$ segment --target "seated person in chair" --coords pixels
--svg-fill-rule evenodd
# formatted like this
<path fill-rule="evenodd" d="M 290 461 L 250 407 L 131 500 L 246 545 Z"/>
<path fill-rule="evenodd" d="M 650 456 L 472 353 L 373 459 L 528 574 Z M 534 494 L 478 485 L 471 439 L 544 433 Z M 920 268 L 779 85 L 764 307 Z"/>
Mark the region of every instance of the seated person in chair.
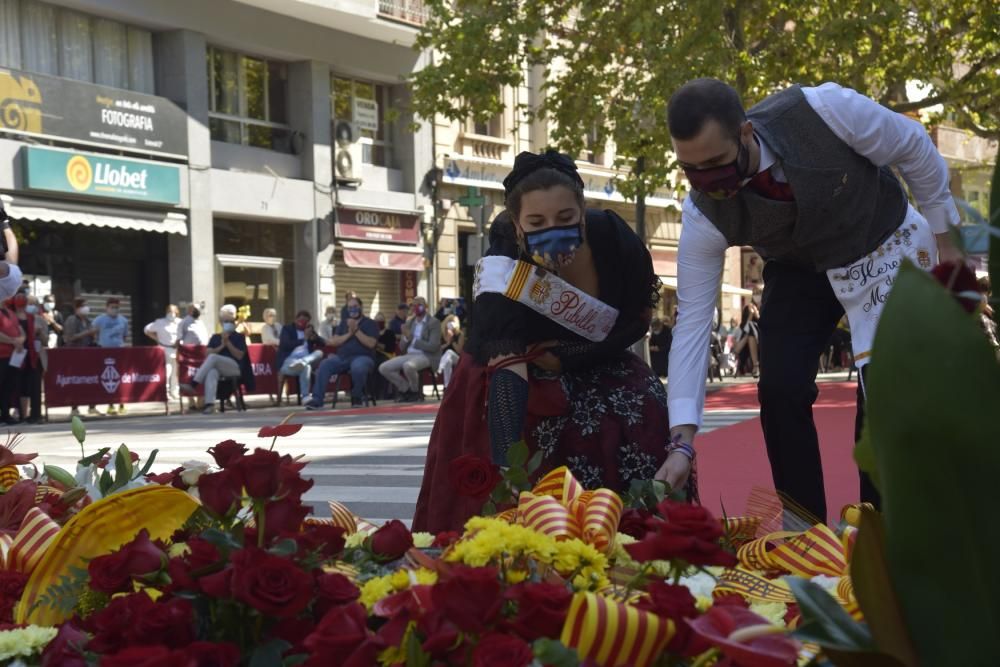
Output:
<path fill-rule="evenodd" d="M 281 329 L 276 357 L 276 364 L 279 369 L 278 398 L 279 405 L 285 376 L 297 375 L 299 380 L 299 394 L 304 397 L 309 394 L 313 364 L 323 358 L 323 349 L 327 342 L 317 334 L 311 322 L 311 314 L 306 310 L 300 310 L 296 315 L 294 323 L 286 325 Z"/>
<path fill-rule="evenodd" d="M 206 351 L 207 356 L 190 383 L 181 384 L 180 388 L 183 393 L 194 394 L 199 384 L 204 384 L 204 407 L 203 414 L 210 414 L 214 413 L 219 377 L 232 378 L 245 384 L 252 384 L 253 376 L 247 359 L 247 346 L 245 337 L 236 331 L 236 321 L 237 310 L 234 305 L 226 304 L 220 310 L 219 316 L 222 326 L 222 332 L 213 335 L 209 340 Z"/>
<path fill-rule="evenodd" d="M 309 410 L 322 410 L 327 384 L 332 376 L 336 376 L 349 371 L 352 379 L 351 398 L 352 407 L 362 406 L 366 382 L 369 375 L 375 367 L 374 352 L 379 335 L 376 323 L 364 315 L 360 298 L 352 296 L 348 299 L 346 316 L 336 330 L 329 344 L 337 348 L 337 353 L 324 360 L 319 366 L 310 401 L 305 407 Z"/>

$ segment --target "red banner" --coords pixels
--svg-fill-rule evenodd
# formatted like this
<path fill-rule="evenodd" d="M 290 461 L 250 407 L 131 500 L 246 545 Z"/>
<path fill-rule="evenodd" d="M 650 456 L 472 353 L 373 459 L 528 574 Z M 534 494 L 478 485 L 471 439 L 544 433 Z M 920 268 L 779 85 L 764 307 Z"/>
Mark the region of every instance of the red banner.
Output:
<path fill-rule="evenodd" d="M 57 348 L 48 350 L 48 369 L 45 375 L 45 399 L 48 407 L 166 401 L 165 362 L 163 350 L 158 346 L 127 348 Z"/>
<path fill-rule="evenodd" d="M 275 394 L 277 386 L 276 378 L 278 369 L 275 365 L 276 355 L 276 348 L 270 345 L 250 344 L 247 348 L 255 379 L 255 386 L 253 394 Z M 181 346 L 178 350 L 177 360 L 180 382 L 190 382 L 203 361 L 205 357 L 205 348 L 198 346 Z"/>

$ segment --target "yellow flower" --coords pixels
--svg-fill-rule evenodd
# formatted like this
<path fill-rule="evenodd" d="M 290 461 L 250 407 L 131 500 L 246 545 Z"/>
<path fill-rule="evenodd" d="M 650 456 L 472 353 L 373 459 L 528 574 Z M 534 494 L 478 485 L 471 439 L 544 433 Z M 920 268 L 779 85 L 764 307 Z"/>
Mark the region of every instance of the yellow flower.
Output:
<path fill-rule="evenodd" d="M 786 625 L 784 618 L 787 611 L 787 604 L 780 602 L 751 601 L 749 610 L 763 617 L 773 624 L 782 627 Z"/>
<path fill-rule="evenodd" d="M 187 543 L 182 542 L 171 544 L 167 553 L 170 558 L 175 558 L 187 555 L 191 550 Z"/>
<path fill-rule="evenodd" d="M 525 570 L 514 569 L 506 571 L 506 580 L 508 584 L 517 584 L 526 580 L 529 575 L 529 572 Z"/>
<path fill-rule="evenodd" d="M 361 590 L 360 600 L 370 612 L 376 603 L 394 592 L 393 586 L 390 580 L 392 575 L 388 575 L 383 577 L 377 577 L 369 580 L 362 585 Z"/>
<path fill-rule="evenodd" d="M 392 594 L 409 588 L 413 585 L 432 585 L 437 582 L 437 572 L 421 568 L 417 570 L 400 569 L 384 576 L 370 579 L 361 586 L 361 593 L 360 600 L 370 612 L 376 603 Z"/>
<path fill-rule="evenodd" d="M 31 625 L 27 627 L 0 632 L 0 660 L 5 661 L 17 657 L 29 657 L 40 652 L 54 639 L 58 632 L 56 628 Z"/>
<path fill-rule="evenodd" d="M 366 534 L 360 531 L 356 531 L 356 532 L 346 537 L 345 544 L 345 548 L 357 548 L 362 547 L 367 537 Z"/>

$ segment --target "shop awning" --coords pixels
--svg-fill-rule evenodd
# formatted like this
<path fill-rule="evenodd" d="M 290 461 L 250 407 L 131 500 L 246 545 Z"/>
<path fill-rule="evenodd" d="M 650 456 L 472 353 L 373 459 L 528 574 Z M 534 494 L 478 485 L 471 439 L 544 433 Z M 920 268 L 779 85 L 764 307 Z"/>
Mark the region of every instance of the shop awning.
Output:
<path fill-rule="evenodd" d="M 145 210 L 105 206 L 97 206 L 70 201 L 34 199 L 17 195 L 5 195 L 0 195 L 9 216 L 15 220 L 30 220 L 142 231 L 187 235 L 187 218 L 184 214 L 172 211 Z"/>
<path fill-rule="evenodd" d="M 752 296 L 752 290 L 746 289 L 733 285 L 723 283 L 721 286 L 721 292 L 724 294 L 731 294 L 743 296 Z M 664 288 L 665 287 L 673 290 L 677 290 L 677 280 L 676 276 L 659 276 Z"/>
<path fill-rule="evenodd" d="M 344 261 L 349 267 L 360 268 L 385 269 L 403 271 L 424 271 L 424 261 L 423 250 L 417 247 L 342 241 Z"/>

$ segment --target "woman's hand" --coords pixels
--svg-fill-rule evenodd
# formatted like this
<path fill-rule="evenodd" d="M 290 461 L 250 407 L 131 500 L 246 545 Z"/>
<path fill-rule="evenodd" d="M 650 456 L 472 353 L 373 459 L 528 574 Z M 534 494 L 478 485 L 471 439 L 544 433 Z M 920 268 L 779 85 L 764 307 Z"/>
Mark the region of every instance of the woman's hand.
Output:
<path fill-rule="evenodd" d="M 676 451 L 670 454 L 654 476 L 655 480 L 663 481 L 667 483 L 671 491 L 683 488 L 687 481 L 691 471 L 691 460 L 682 452 Z"/>

